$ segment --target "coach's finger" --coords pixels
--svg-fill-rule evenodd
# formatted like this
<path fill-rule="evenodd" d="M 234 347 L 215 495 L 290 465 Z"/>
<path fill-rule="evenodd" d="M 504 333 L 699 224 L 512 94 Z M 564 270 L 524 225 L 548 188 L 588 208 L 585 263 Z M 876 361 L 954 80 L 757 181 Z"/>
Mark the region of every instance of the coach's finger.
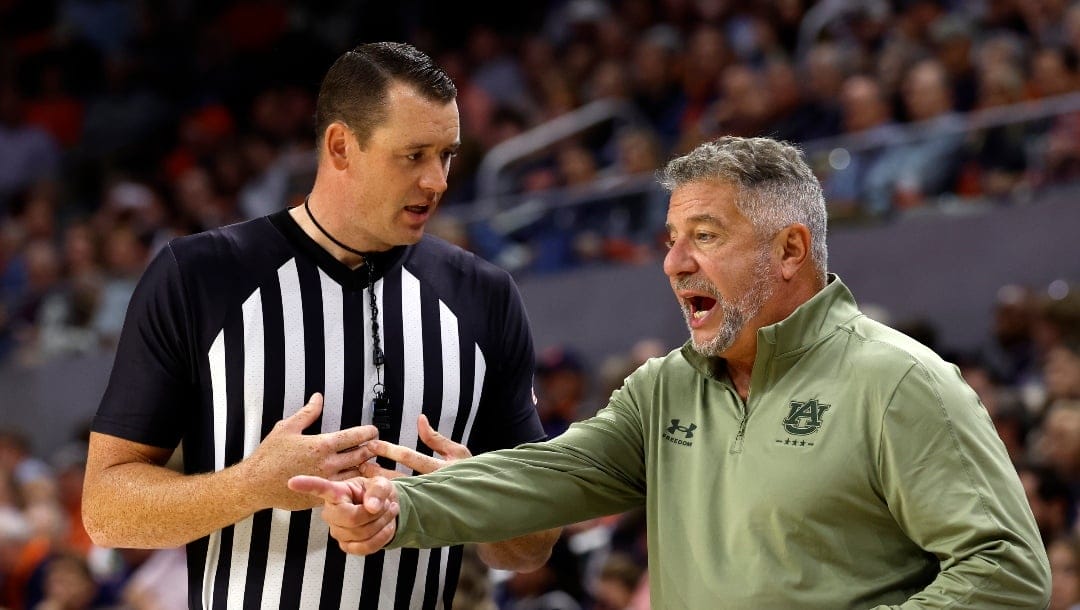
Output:
<path fill-rule="evenodd" d="M 324 511 L 323 518 L 329 526 L 331 536 L 340 542 L 361 541 L 366 540 L 377 534 L 381 530 L 390 522 L 396 519 L 397 511 L 390 508 L 396 504 L 387 504 L 387 509 L 376 515 L 368 514 L 358 506 L 352 505 L 337 505 L 327 506 Z M 365 517 L 369 520 L 360 522 L 355 525 L 344 525 L 343 523 L 355 521 Z M 349 511 L 356 511 L 362 515 L 351 515 Z M 330 515 L 325 514 L 333 509 Z"/>
<path fill-rule="evenodd" d="M 392 540 L 396 533 L 396 516 L 382 529 L 368 540 L 343 543 L 338 543 L 343 551 L 350 554 L 363 555 L 367 555 L 375 552 L 381 549 L 385 546 Z M 398 508 L 396 504 L 391 507 L 396 515 Z"/>
<path fill-rule="evenodd" d="M 320 477 L 305 475 L 298 475 L 289 479 L 287 484 L 290 490 L 315 497 L 332 504 L 354 503 L 354 486 L 348 481 L 333 481 Z M 360 501 L 363 496 L 363 489 L 361 486 L 355 500 Z"/>
<path fill-rule="evenodd" d="M 403 446 L 380 440 L 373 440 L 368 443 L 368 448 L 376 455 L 384 457 L 406 466 L 419 473 L 424 474 L 435 471 L 442 466 L 442 460 L 418 452 Z"/>

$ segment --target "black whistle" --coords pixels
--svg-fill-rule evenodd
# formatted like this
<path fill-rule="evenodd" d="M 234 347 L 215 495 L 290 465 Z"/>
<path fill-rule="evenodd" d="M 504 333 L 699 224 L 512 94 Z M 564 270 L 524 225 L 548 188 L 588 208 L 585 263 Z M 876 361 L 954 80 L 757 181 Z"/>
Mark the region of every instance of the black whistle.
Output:
<path fill-rule="evenodd" d="M 390 430 L 393 424 L 391 411 L 390 402 L 386 395 L 380 392 L 373 397 L 373 423 L 378 429 L 381 436 Z"/>

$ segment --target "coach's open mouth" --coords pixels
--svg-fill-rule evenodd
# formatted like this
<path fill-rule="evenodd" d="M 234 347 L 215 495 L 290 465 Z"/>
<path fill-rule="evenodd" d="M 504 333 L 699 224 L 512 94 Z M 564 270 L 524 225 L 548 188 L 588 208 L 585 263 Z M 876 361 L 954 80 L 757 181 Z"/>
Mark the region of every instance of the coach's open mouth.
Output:
<path fill-rule="evenodd" d="M 690 309 L 690 314 L 693 319 L 697 321 L 704 320 L 709 314 L 715 306 L 717 302 L 715 298 L 703 296 L 694 296 L 686 300 Z"/>

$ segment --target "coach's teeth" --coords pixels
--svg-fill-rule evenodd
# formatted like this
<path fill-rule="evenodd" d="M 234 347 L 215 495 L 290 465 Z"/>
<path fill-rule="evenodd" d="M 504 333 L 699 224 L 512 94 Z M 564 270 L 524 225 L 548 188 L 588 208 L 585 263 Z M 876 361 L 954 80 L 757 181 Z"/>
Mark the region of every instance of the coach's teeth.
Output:
<path fill-rule="evenodd" d="M 704 310 L 702 311 L 696 311 L 692 314 L 695 319 L 701 319 L 708 315 L 708 310 Z"/>

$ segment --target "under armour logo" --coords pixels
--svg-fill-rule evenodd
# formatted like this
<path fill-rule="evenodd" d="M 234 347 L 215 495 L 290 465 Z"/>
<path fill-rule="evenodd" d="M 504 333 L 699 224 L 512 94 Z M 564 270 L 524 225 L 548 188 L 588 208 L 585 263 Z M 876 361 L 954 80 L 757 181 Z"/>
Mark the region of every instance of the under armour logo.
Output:
<path fill-rule="evenodd" d="M 680 426 L 680 419 L 671 419 L 671 425 L 666 430 L 668 434 L 673 434 L 677 431 L 683 433 L 685 439 L 693 438 L 693 432 L 697 428 L 696 424 L 690 423 L 689 426 Z"/>

